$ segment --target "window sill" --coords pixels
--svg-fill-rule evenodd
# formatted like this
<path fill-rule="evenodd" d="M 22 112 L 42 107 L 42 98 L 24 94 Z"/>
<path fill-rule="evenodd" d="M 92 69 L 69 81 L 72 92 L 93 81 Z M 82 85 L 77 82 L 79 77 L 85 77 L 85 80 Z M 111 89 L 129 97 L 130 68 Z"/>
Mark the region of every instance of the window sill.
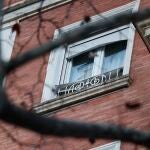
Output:
<path fill-rule="evenodd" d="M 35 106 L 34 107 L 33 109 L 36 113 L 43 114 L 43 115 L 49 113 L 60 110 L 61 109 L 65 108 L 71 105 L 77 104 L 77 103 L 85 101 L 95 97 L 98 96 L 104 95 L 122 88 L 128 87 L 129 86 L 131 82 L 131 78 L 127 75 L 126 75 L 110 81 L 103 85 L 94 87 L 78 93 L 73 93 L 65 96 L 61 96 L 57 98 L 53 99 L 50 100 L 42 103 Z"/>

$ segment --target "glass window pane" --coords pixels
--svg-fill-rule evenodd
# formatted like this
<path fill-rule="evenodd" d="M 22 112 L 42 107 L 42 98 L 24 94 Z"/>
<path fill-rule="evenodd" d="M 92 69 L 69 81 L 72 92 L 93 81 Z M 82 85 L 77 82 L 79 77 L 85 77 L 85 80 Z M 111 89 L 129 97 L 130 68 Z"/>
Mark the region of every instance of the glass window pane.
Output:
<path fill-rule="evenodd" d="M 116 42 L 112 44 L 107 45 L 105 48 L 103 63 L 102 68 L 102 73 L 105 73 L 116 69 L 119 68 L 123 67 L 125 52 L 126 47 L 127 43 L 127 41 L 119 41 L 121 42 Z"/>
<path fill-rule="evenodd" d="M 9 28 L 4 29 L 1 31 L 1 35 L 2 39 L 1 38 L 2 50 L 2 56 L 3 60 L 8 61 L 10 59 L 14 43 L 16 33 L 14 31 L 12 34 L 12 30 L 9 26 Z"/>
<path fill-rule="evenodd" d="M 83 54 L 73 58 L 72 61 L 72 66 L 70 76 L 69 82 L 74 82 L 86 79 L 92 76 L 92 72 L 93 68 L 94 58 L 90 58 L 89 55 L 89 53 L 85 53 Z"/>

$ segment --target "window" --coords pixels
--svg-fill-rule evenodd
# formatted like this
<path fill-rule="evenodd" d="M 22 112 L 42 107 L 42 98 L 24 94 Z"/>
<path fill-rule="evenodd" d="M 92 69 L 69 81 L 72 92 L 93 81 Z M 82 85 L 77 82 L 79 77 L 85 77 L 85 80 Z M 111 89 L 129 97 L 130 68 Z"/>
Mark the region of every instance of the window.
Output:
<path fill-rule="evenodd" d="M 117 142 L 113 142 L 102 146 L 90 149 L 91 150 L 120 150 L 120 143 L 118 140 Z"/>
<path fill-rule="evenodd" d="M 2 49 L 2 56 L 3 60 L 8 61 L 10 59 L 12 52 L 15 38 L 16 34 L 14 31 L 12 34 L 12 30 L 10 26 L 6 26 L 6 25 L 2 28 L 1 35 L 2 39 L 1 37 Z"/>
<path fill-rule="evenodd" d="M 72 58 L 66 58 L 67 60 L 67 64 L 65 72 L 65 79 L 66 77 L 65 83 L 75 82 L 83 80 L 97 75 L 106 73 L 116 69 L 122 68 L 123 70 L 124 62 L 125 52 L 127 44 L 127 40 L 124 40 L 120 41 L 114 42 L 110 44 L 106 44 L 105 46 L 95 48 L 89 51 L 78 55 Z"/>
<path fill-rule="evenodd" d="M 132 24 L 128 24 L 108 31 L 102 33 L 98 33 L 91 35 L 85 39 L 79 40 L 78 42 L 71 44 L 66 48 L 60 47 L 51 52 L 49 59 L 49 63 L 47 68 L 47 72 L 43 91 L 42 100 L 43 101 L 49 100 L 60 96 L 65 95 L 82 92 L 89 89 L 99 86 L 101 86 L 110 81 L 118 79 L 122 76 L 126 76 L 129 75 L 130 66 L 134 37 L 135 29 Z M 131 13 L 135 5 L 135 1 L 133 2 L 115 9 L 104 13 L 105 16 L 110 17 L 117 14 L 126 12 Z M 62 30 L 67 31 L 79 26 L 82 22 L 77 22 L 79 23 L 72 24 L 63 28 Z M 95 15 L 91 20 L 95 21 L 100 17 Z M 54 37 L 58 37 L 58 31 L 56 31 Z M 86 96 L 86 94 L 83 95 Z"/>
<path fill-rule="evenodd" d="M 102 85 L 109 81 L 113 79 L 116 79 L 126 74 L 126 70 L 129 69 L 126 65 L 125 59 L 127 51 L 130 51 L 126 48 L 128 47 L 130 43 L 128 38 L 129 32 L 133 32 L 129 25 L 127 25 L 103 33 L 99 34 L 69 45 L 64 55 L 64 56 L 61 73 L 60 80 L 59 82 L 56 86 L 56 94 L 57 96 L 68 95 L 68 94 L 80 92 L 99 85 Z"/>
<path fill-rule="evenodd" d="M 10 60 L 13 48 L 16 35 L 16 32 L 12 32 L 12 30 L 11 26 L 13 25 L 12 22 L 11 23 L 3 25 L 2 30 L 0 33 L 1 38 L 0 40 L 2 49 L 1 54 L 1 56 L 4 61 L 8 61 Z M 5 78 L 3 84 L 4 86 L 5 84 Z"/>
<path fill-rule="evenodd" d="M 112 80 L 117 79 L 122 76 L 129 74 L 130 61 L 133 43 L 134 33 L 134 29 L 131 23 L 130 25 L 126 25 L 103 33 L 102 34 L 98 34 L 75 43 L 68 45 L 67 49 L 62 50 L 62 47 L 57 50 L 53 52 L 50 58 L 51 60 L 51 64 L 54 63 L 52 67 L 56 66 L 53 71 L 57 68 L 57 74 L 54 73 L 53 80 L 54 78 L 53 88 L 55 88 L 55 92 L 51 92 L 55 97 L 62 96 L 83 91 L 93 87 L 100 86 Z M 57 83 L 54 81 L 57 80 Z"/>

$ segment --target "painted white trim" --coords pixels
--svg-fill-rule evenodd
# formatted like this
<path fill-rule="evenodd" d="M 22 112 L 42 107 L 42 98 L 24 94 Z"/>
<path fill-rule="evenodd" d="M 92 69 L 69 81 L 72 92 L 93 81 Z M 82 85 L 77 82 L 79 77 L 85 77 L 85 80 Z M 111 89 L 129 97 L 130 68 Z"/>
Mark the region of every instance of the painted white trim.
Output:
<path fill-rule="evenodd" d="M 127 43 L 126 52 L 125 56 L 124 63 L 123 75 L 125 75 L 129 74 L 129 73 L 131 62 L 132 51 L 134 42 L 135 32 L 135 28 L 131 22 L 129 30 L 128 33 L 129 31 L 128 35 L 128 39 Z"/>
<path fill-rule="evenodd" d="M 150 26 L 146 26 L 144 29 L 144 36 L 149 36 L 150 34 Z"/>
<path fill-rule="evenodd" d="M 13 49 L 15 39 L 16 35 L 16 34 L 15 30 L 13 33 L 12 30 L 12 26 L 14 23 L 15 22 L 11 22 L 6 24 L 5 23 L 2 27 L 2 30 L 0 34 L 1 34 L 1 38 L 0 40 L 2 48 L 1 56 L 4 61 L 9 61 L 11 57 Z"/>
<path fill-rule="evenodd" d="M 124 25 L 126 26 L 122 26 L 109 31 L 107 31 L 101 34 L 99 34 L 95 36 L 93 36 L 84 40 L 82 40 L 73 44 L 69 45 L 68 48 L 68 58 L 70 58 L 74 57 L 79 54 L 84 52 L 89 51 L 92 49 L 96 48 L 97 47 L 102 47 L 104 45 L 114 42 L 121 40 L 126 40 L 128 39 L 129 25 Z"/>
<path fill-rule="evenodd" d="M 139 10 L 140 2 L 142 0 L 136 0 L 136 4 L 134 8 L 133 7 L 133 12 L 137 12 Z"/>
<path fill-rule="evenodd" d="M 44 1 L 41 7 L 41 1 L 36 2 L 32 4 L 25 6 L 21 8 L 19 8 L 13 11 L 9 12 L 4 15 L 3 22 L 5 22 L 11 20 L 15 20 L 17 18 L 19 19 L 24 16 L 27 17 L 27 14 L 31 15 L 34 11 L 34 13 L 39 10 L 40 7 L 41 9 L 41 10 L 47 7 L 48 7 L 52 8 L 57 6 L 61 4 L 63 4 L 72 0 L 44 0 Z"/>
<path fill-rule="evenodd" d="M 69 81 L 71 71 L 72 65 L 72 61 L 70 60 L 69 62 L 65 57 L 65 61 L 64 68 L 66 64 L 66 66 L 65 71 L 63 68 L 62 71 L 64 73 L 61 74 L 60 83 L 58 84 L 68 83 Z"/>
<path fill-rule="evenodd" d="M 60 81 L 60 77 L 61 73 L 64 74 L 66 73 L 61 69 L 63 63 L 67 63 L 63 60 L 65 53 L 65 49 L 66 48 L 62 47 L 55 50 L 53 50 L 57 52 L 51 52 L 49 59 L 49 63 L 47 68 L 47 72 L 46 76 L 45 83 L 43 90 L 43 92 L 41 100 L 43 102 L 51 99 L 57 97 L 53 94 L 52 90 L 54 87 L 54 85 L 58 85 L 58 84 Z M 132 13 L 135 8 L 137 9 L 137 7 L 136 5 L 139 5 L 139 3 L 137 4 L 137 1 L 134 1 L 132 2 L 127 4 L 113 9 L 103 13 L 102 14 L 93 16 L 92 19 L 94 21 L 100 20 L 104 17 L 109 19 L 109 17 L 112 17 L 118 14 L 119 13 L 130 12 Z M 133 43 L 134 37 L 134 33 L 131 33 L 133 34 L 129 36 L 133 36 L 131 41 L 130 43 L 132 44 L 128 44 L 129 51 L 131 51 L 128 55 L 125 56 L 125 61 L 129 60 L 129 61 L 126 66 L 129 69 L 125 69 L 124 74 L 128 74 L 129 72 L 131 58 Z M 61 30 L 66 32 L 74 28 L 76 28 L 80 26 L 81 25 L 81 21 L 80 21 L 78 22 L 77 22 L 67 26 L 61 28 Z M 51 56 L 55 57 L 53 54 L 55 53 L 59 53 L 60 58 L 57 57 L 57 60 L 56 57 L 52 63 L 51 61 Z M 54 37 L 55 39 L 58 35 L 59 37 L 59 30 L 55 30 Z M 79 42 L 72 44 L 69 45 L 72 46 L 73 46 Z M 126 57 L 130 57 L 129 59 Z M 102 15 L 103 17 L 101 17 Z M 55 73 L 56 72 L 58 73 Z M 139 0 L 138 1 L 139 2 Z"/>
<path fill-rule="evenodd" d="M 116 142 L 109 143 L 95 148 L 89 149 L 92 150 L 120 150 L 121 142 L 120 141 L 116 141 Z"/>
<path fill-rule="evenodd" d="M 58 85 L 59 83 L 59 82 L 61 75 L 62 65 L 59 64 L 63 64 L 64 57 L 65 53 L 65 49 L 64 49 L 61 47 L 51 52 L 50 55 L 48 64 L 46 77 L 42 96 L 42 101 L 48 100 L 52 98 L 56 97 L 53 91 L 54 87 L 54 85 Z"/>
<path fill-rule="evenodd" d="M 104 54 L 105 47 L 101 47 L 101 50 L 97 52 L 96 56 L 97 55 L 96 57 L 98 57 L 94 59 L 95 63 L 95 66 L 94 64 L 93 68 L 94 71 L 92 75 L 95 76 L 93 75 L 101 74 L 102 70 L 102 66 L 103 62 Z"/>
<path fill-rule="evenodd" d="M 120 30 L 120 31 L 124 29 L 129 27 L 129 25 L 124 25 L 119 27 L 118 27 L 114 29 L 104 32 L 100 34 L 98 34 L 94 36 L 92 36 L 88 38 L 81 41 L 78 41 L 69 45 L 69 48 L 71 48 L 83 43 L 88 42 L 86 41 L 92 40 L 98 38 L 104 37 L 105 36 L 116 32 Z M 122 33 L 120 34 L 124 37 L 121 38 L 126 38 L 127 40 L 127 36 L 126 33 Z"/>

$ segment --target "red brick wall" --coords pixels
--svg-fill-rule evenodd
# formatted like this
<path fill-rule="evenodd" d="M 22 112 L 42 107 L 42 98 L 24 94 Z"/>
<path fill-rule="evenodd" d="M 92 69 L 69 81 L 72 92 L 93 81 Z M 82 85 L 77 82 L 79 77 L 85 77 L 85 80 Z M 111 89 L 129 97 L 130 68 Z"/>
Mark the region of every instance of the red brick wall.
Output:
<path fill-rule="evenodd" d="M 19 91 L 18 93 L 16 88 L 12 90 L 13 86 L 12 88 L 8 85 L 11 97 L 15 97 L 17 95 L 18 98 L 20 94 L 22 100 L 28 101 L 28 96 L 24 96 L 26 92 L 27 93 L 30 93 L 32 85 L 38 81 L 36 80 L 40 80 L 37 74 L 41 74 L 40 76 L 42 76 L 40 84 L 36 85 L 36 87 L 35 91 L 36 95 L 34 97 L 35 103 L 39 103 L 41 97 L 44 80 L 45 80 L 46 70 L 47 63 L 46 63 L 48 56 L 46 59 L 42 59 L 42 58 L 32 63 L 27 65 L 21 69 L 18 69 L 20 70 L 14 73 L 19 77 L 17 81 L 15 76 L 13 78 L 14 74 L 11 74 L 11 79 L 13 82 L 15 77 L 15 83 L 16 85 L 16 82 L 19 87 Z M 25 52 L 26 50 L 30 49 L 39 45 L 39 38 L 42 43 L 46 42 L 49 38 L 49 37 L 53 37 L 53 34 L 56 27 L 54 26 L 50 23 L 42 23 L 42 28 L 43 26 L 46 34 L 46 37 L 43 33 L 43 31 L 41 28 L 39 31 L 40 34 L 36 34 L 39 28 L 39 16 L 34 16 L 27 19 L 22 20 L 20 23 L 21 30 L 21 34 L 17 36 L 16 41 L 14 48 L 13 55 L 14 56 L 21 52 Z M 73 6 L 71 10 L 70 9 L 69 17 L 64 19 L 65 16 L 68 11 L 68 9 L 67 8 L 71 5 L 64 5 L 43 13 L 43 18 L 50 19 L 55 18 L 54 21 L 57 22 L 58 26 L 65 26 L 83 19 L 85 15 L 95 15 L 97 12 L 96 12 L 86 3 L 80 3 L 77 1 Z M 101 1 L 93 0 L 95 1 L 92 1 L 93 5 L 97 9 L 98 13 L 106 11 L 111 9 L 125 4 L 131 1 L 127 0 L 121 1 L 121 0 L 116 3 L 110 0 L 106 1 L 105 0 Z M 20 91 L 22 88 L 22 92 Z M 40 68 L 42 67 L 43 69 Z M 42 69 L 42 73 L 41 72 Z"/>
<path fill-rule="evenodd" d="M 144 130 L 149 130 L 150 124 L 150 110 L 149 112 L 150 104 L 149 100 L 150 94 L 149 95 L 150 85 L 150 55 L 139 35 L 136 33 L 133 51 L 131 67 L 130 71 L 130 75 L 132 79 L 132 84 L 128 88 L 122 89 L 112 93 L 92 99 L 83 103 L 78 104 L 75 106 L 70 106 L 70 107 L 53 114 L 53 115 L 57 117 L 71 119 L 80 120 L 88 122 L 95 122 L 99 123 L 103 122 L 114 123 L 120 124 L 126 126 Z M 32 99 L 34 104 L 40 103 L 44 80 L 45 79 L 47 63 L 48 56 L 46 56 L 37 60 L 20 68 L 15 72 L 10 75 L 7 82 L 8 92 L 13 101 L 24 106 L 24 105 L 31 106 Z M 85 15 L 96 15 L 92 8 L 85 3 L 80 3 L 76 2 L 72 8 L 70 14 L 68 18 L 64 19 L 67 9 L 69 5 L 64 5 L 53 9 L 43 13 L 43 17 L 47 19 L 55 18 L 55 21 L 57 21 L 59 26 L 64 26 L 83 19 Z M 36 33 L 38 26 L 39 18 L 36 16 L 34 16 L 29 18 L 25 19 L 20 22 L 21 30 L 21 34 L 17 36 L 15 46 L 14 45 L 13 57 L 19 54 L 17 53 L 23 52 L 38 45 L 39 45 L 37 33 Z M 89 140 L 79 139 L 75 140 L 70 138 L 65 139 L 57 138 L 46 138 L 45 142 L 41 148 L 43 150 L 48 150 L 53 149 L 58 150 L 62 149 L 69 150 L 86 150 L 92 147 L 96 147 L 102 144 L 110 142 L 111 141 L 98 140 L 93 146 L 87 141 Z M 109 0 L 92 0 L 92 2 L 97 9 L 99 13 L 125 4 L 132 1 L 128 0 L 119 0 L 115 1 Z M 24 131 L 16 130 L 20 133 L 17 135 L 16 131 L 11 127 L 9 130 L 20 140 L 27 142 L 31 141 L 41 143 L 43 142 L 38 135 L 34 135 L 30 133 Z M 0 135 L 0 148 L 1 150 L 5 149 L 9 150 L 16 149 L 21 149 L 16 143 L 7 136 L 6 132 L 2 131 Z M 52 37 L 54 32 L 55 28 L 52 24 L 46 22 L 42 24 L 45 28 L 46 33 L 48 37 Z M 135 102 L 140 103 L 141 107 L 137 109 L 131 110 L 126 107 L 126 102 Z M 122 144 L 122 150 L 133 149 L 133 150 L 137 149 L 142 150 L 144 148 L 130 144 Z M 141 0 L 141 9 L 147 6 L 150 6 L 149 0 Z M 46 42 L 47 38 L 41 30 L 39 36 L 42 43 Z M 20 51 L 20 47 L 27 42 L 25 45 Z M 30 149 L 28 146 L 24 149 Z"/>

